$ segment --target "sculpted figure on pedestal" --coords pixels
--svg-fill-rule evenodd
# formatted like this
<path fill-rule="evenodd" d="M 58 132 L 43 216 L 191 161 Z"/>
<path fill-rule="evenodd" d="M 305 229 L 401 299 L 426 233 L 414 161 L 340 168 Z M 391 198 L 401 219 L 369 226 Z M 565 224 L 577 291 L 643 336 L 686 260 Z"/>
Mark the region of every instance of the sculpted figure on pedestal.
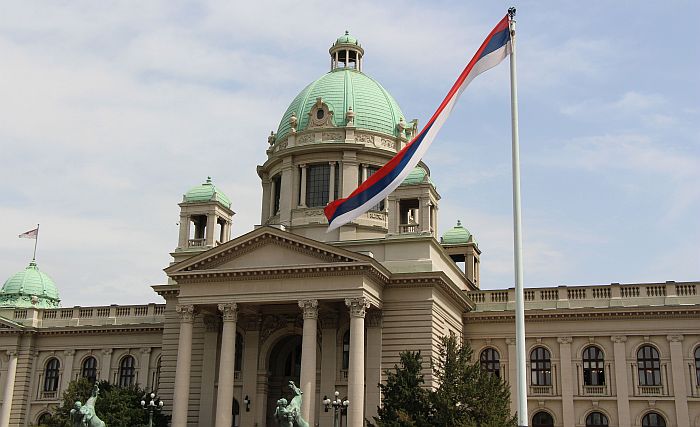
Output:
<path fill-rule="evenodd" d="M 275 410 L 274 416 L 276 420 L 281 427 L 309 427 L 309 423 L 301 417 L 302 391 L 295 385 L 293 381 L 289 381 L 289 388 L 293 391 L 294 396 L 288 405 L 286 399 L 282 398 L 277 401 L 277 406 Z"/>

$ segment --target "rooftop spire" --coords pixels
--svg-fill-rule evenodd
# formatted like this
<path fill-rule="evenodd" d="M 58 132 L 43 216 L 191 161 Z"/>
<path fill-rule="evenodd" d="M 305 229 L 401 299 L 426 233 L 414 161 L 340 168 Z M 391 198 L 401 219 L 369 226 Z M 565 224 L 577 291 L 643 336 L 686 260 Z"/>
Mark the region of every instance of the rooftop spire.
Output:
<path fill-rule="evenodd" d="M 335 41 L 329 50 L 331 58 L 331 70 L 348 68 L 362 71 L 362 57 L 364 54 L 364 50 L 357 39 L 351 35 L 347 29 L 344 34 Z"/>

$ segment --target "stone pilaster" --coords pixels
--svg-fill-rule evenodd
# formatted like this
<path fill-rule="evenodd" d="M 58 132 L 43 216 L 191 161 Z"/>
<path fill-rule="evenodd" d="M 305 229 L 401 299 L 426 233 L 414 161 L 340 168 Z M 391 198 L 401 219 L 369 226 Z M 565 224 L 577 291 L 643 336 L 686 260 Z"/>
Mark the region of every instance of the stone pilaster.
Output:
<path fill-rule="evenodd" d="M 675 405 L 677 423 L 678 427 L 689 427 L 690 423 L 686 385 L 682 343 L 684 336 L 679 334 L 675 334 L 666 336 L 670 346 L 671 364 L 673 386 L 673 390 Z"/>
<path fill-rule="evenodd" d="M 223 324 L 221 342 L 221 347 L 218 383 L 215 427 L 230 427 L 232 424 L 232 412 L 234 385 L 235 353 L 236 335 L 236 327 L 238 315 L 238 307 L 236 303 L 218 304 L 218 309 L 222 314 Z"/>
<path fill-rule="evenodd" d="M 150 362 L 150 358 L 152 351 L 151 347 L 140 348 L 139 373 L 139 383 L 143 386 L 146 391 L 149 391 L 153 384 L 151 384 L 149 374 Z"/>
<path fill-rule="evenodd" d="M 192 338 L 195 309 L 194 305 L 176 305 L 176 311 L 180 318 L 180 325 L 175 380 L 172 414 L 172 427 L 187 427 L 187 418 L 189 406 L 190 379 L 190 375 L 192 351 Z"/>
<path fill-rule="evenodd" d="M 558 338 L 561 368 L 561 391 L 562 395 L 563 427 L 575 427 L 575 420 L 573 394 L 573 373 L 571 347 L 572 337 L 567 336 Z"/>
<path fill-rule="evenodd" d="M 367 347 L 366 352 L 366 405 L 367 411 L 366 418 L 371 419 L 377 415 L 377 409 L 381 403 L 381 396 L 380 391 L 377 385 L 382 382 L 382 368 L 381 364 L 382 348 L 382 320 L 383 318 L 381 310 L 372 310 L 367 313 L 366 320 Z"/>
<path fill-rule="evenodd" d="M 506 342 L 508 351 L 508 381 L 511 397 L 510 402 L 511 414 L 515 415 L 518 409 L 517 400 L 518 396 L 517 385 L 517 361 L 516 338 L 506 338 Z"/>
<path fill-rule="evenodd" d="M 17 368 L 17 352 L 13 350 L 6 352 L 8 359 L 7 370 L 3 393 L 3 403 L 0 412 L 0 427 L 8 427 L 10 422 L 10 417 L 12 405 L 14 395 L 15 379 Z"/>
<path fill-rule="evenodd" d="M 304 393 L 304 397 L 301 410 L 303 418 L 311 425 L 315 425 L 315 412 L 316 400 L 315 396 L 316 386 L 316 359 L 317 337 L 318 307 L 318 300 L 312 299 L 298 301 L 298 306 L 302 309 L 304 322 L 303 325 L 302 350 L 301 372 L 300 379 L 300 388 Z"/>
<path fill-rule="evenodd" d="M 62 393 L 66 391 L 71 380 L 73 375 L 73 366 L 74 362 L 75 350 L 69 349 L 64 351 L 64 360 L 63 371 L 61 379 L 61 385 L 60 392 Z"/>
<path fill-rule="evenodd" d="M 365 373 L 364 360 L 364 340 L 365 330 L 364 323 L 366 310 L 370 305 L 369 299 L 363 297 L 357 298 L 346 298 L 345 303 L 349 309 L 350 315 L 350 351 L 348 379 L 348 398 L 349 402 L 348 415 L 348 427 L 362 427 L 364 423 L 364 377 Z"/>
<path fill-rule="evenodd" d="M 111 376 L 111 364 L 113 349 L 109 348 L 106 348 L 101 350 L 102 358 L 100 370 L 100 379 L 108 381 L 113 383 L 113 379 Z"/>
<path fill-rule="evenodd" d="M 620 427 L 631 427 L 629 399 L 629 395 L 626 358 L 626 345 L 627 337 L 623 335 L 616 335 L 611 337 L 613 344 L 616 389 L 618 412 L 618 423 Z"/>

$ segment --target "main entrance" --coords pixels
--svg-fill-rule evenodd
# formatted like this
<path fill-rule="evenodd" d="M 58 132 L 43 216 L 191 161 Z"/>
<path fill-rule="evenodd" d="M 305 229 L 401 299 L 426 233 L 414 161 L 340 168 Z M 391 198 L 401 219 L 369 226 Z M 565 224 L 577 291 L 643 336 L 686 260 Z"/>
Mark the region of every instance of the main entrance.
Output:
<path fill-rule="evenodd" d="M 273 417 L 278 399 L 283 397 L 289 401 L 292 396 L 288 384 L 289 381 L 294 381 L 298 386 L 300 382 L 301 363 L 302 351 L 302 337 L 299 335 L 291 335 L 281 339 L 273 348 L 270 354 L 268 366 L 269 374 L 268 380 L 267 425 L 269 427 L 278 426 Z"/>

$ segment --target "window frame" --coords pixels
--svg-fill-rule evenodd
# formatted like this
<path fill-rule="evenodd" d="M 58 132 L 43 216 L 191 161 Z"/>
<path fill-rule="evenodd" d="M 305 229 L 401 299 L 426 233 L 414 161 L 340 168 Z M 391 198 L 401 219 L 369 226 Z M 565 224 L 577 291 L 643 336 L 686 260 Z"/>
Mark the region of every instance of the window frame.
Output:
<path fill-rule="evenodd" d="M 667 425 L 665 417 L 659 413 L 654 411 L 649 411 L 651 412 L 646 413 L 642 419 L 642 427 L 666 427 Z M 655 416 L 658 418 L 654 424 L 651 423 L 651 416 Z"/>
<path fill-rule="evenodd" d="M 82 360 L 81 367 L 81 378 L 84 378 L 94 384 L 97 380 L 97 358 L 91 355 L 89 355 Z M 88 363 L 92 361 L 92 366 L 88 366 Z"/>
<path fill-rule="evenodd" d="M 700 386 L 700 346 L 699 346 L 695 349 L 694 353 L 695 369 L 696 380 L 696 384 L 699 388 Z"/>
<path fill-rule="evenodd" d="M 656 347 L 646 344 L 637 349 L 637 361 L 638 381 L 640 386 L 661 386 L 661 366 L 660 353 Z M 647 349 L 651 351 L 646 352 Z"/>
<path fill-rule="evenodd" d="M 136 360 L 131 354 L 127 354 L 120 360 L 119 364 L 118 379 L 118 383 L 120 387 L 129 387 L 135 385 L 136 381 Z M 127 361 L 132 361 L 128 364 L 126 364 Z"/>
<path fill-rule="evenodd" d="M 497 349 L 491 347 L 487 347 L 481 351 L 479 357 L 481 369 L 485 371 L 493 374 L 500 378 L 500 372 L 501 368 L 500 363 L 500 354 Z"/>
<path fill-rule="evenodd" d="M 43 392 L 54 392 L 58 391 L 59 387 L 60 379 L 60 371 L 61 363 L 59 359 L 55 357 L 51 357 L 46 361 L 44 371 L 44 377 Z"/>
<path fill-rule="evenodd" d="M 530 371 L 531 385 L 536 386 L 552 386 L 552 374 L 551 353 L 545 346 L 537 346 L 530 351 Z"/>
<path fill-rule="evenodd" d="M 330 181 L 330 170 L 331 168 L 329 163 L 317 163 L 307 165 L 306 176 L 306 196 L 305 201 L 307 207 L 312 208 L 325 207 L 328 203 L 329 199 Z"/>
<path fill-rule="evenodd" d="M 594 411 L 589 413 L 586 417 L 585 422 L 585 427 L 608 427 L 609 423 L 608 417 L 600 411 Z M 594 423 L 592 417 L 598 415 L 600 423 Z"/>
<path fill-rule="evenodd" d="M 549 412 L 545 411 L 537 411 L 532 417 L 532 427 L 553 427 L 554 425 L 554 418 Z M 549 423 L 545 423 L 539 422 L 540 421 L 535 419 L 539 416 L 544 416 L 549 417 Z"/>
<path fill-rule="evenodd" d="M 594 345 L 590 345 L 585 347 L 582 353 L 583 380 L 585 386 L 605 386 L 605 356 L 603 350 L 599 347 Z"/>

